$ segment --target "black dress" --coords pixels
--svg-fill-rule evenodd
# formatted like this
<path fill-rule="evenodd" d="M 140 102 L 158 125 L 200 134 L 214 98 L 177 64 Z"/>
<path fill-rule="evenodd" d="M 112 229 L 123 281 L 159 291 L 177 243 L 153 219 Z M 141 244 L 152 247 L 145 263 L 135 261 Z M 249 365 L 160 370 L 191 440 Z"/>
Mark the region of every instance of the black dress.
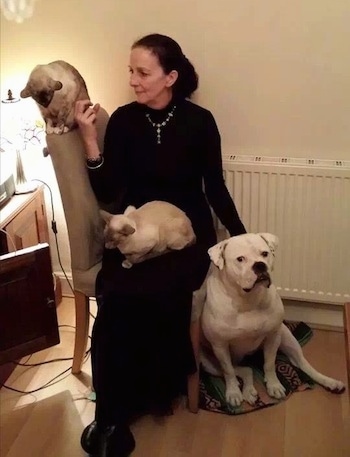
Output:
<path fill-rule="evenodd" d="M 106 203 L 114 202 L 114 212 L 122 212 L 129 205 L 140 206 L 149 201 L 160 200 L 169 202 L 184 210 L 191 220 L 197 239 L 196 244 L 181 251 L 172 252 L 125 269 L 121 265 L 123 257 L 118 250 L 105 250 L 101 269 L 96 284 L 98 311 L 92 334 L 92 360 L 93 382 L 96 393 L 96 420 L 105 425 L 131 419 L 135 414 L 144 413 L 164 407 L 185 389 L 187 374 L 196 370 L 189 335 L 192 294 L 203 282 L 209 267 L 208 248 L 217 242 L 210 206 L 232 236 L 246 232 L 223 180 L 220 137 L 214 118 L 209 111 L 186 100 L 175 100 L 162 110 L 154 110 L 135 102 L 119 108 L 111 115 L 105 137 L 103 166 L 89 172 L 91 184 L 99 201 Z M 158 129 L 153 124 L 162 123 L 169 117 L 168 121 Z M 167 116 L 172 110 L 174 116 Z"/>

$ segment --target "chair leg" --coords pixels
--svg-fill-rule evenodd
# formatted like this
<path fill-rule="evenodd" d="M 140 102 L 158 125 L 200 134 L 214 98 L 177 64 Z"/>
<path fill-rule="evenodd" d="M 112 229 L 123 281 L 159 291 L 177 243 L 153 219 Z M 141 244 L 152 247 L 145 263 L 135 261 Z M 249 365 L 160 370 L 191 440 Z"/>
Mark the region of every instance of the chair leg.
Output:
<path fill-rule="evenodd" d="M 191 322 L 190 329 L 190 334 L 194 355 L 196 360 L 197 370 L 195 373 L 188 376 L 187 391 L 188 389 L 188 406 L 189 410 L 193 413 L 197 413 L 199 408 L 199 363 L 200 331 L 200 320 L 198 319 L 195 321 Z"/>
<path fill-rule="evenodd" d="M 88 339 L 89 323 L 89 297 L 82 293 L 78 291 L 74 291 L 75 305 L 76 319 L 76 323 L 75 342 L 73 359 L 72 372 L 74 374 L 79 374 L 81 371 L 83 362 L 87 348 Z"/>
<path fill-rule="evenodd" d="M 350 302 L 344 304 L 343 312 L 344 322 L 345 343 L 346 357 L 347 370 L 348 382 L 348 386 L 350 389 Z M 350 401 L 350 397 L 349 395 L 349 399 Z"/>

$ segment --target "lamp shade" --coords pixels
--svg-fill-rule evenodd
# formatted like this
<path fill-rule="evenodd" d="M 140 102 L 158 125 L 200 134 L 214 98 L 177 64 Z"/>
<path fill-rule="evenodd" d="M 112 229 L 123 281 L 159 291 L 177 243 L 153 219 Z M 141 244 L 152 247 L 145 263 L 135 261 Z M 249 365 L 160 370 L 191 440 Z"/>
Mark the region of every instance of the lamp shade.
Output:
<path fill-rule="evenodd" d="M 16 193 L 25 193 L 33 191 L 37 187 L 37 183 L 27 180 L 22 159 L 21 153 L 28 154 L 29 150 L 28 146 L 32 145 L 34 147 L 43 146 L 41 142 L 45 134 L 43 126 L 39 124 L 31 118 L 27 116 L 20 100 L 13 97 L 11 90 L 9 90 L 7 99 L 2 100 L 1 107 L 1 139 L 5 150 L 11 151 L 15 158 Z"/>

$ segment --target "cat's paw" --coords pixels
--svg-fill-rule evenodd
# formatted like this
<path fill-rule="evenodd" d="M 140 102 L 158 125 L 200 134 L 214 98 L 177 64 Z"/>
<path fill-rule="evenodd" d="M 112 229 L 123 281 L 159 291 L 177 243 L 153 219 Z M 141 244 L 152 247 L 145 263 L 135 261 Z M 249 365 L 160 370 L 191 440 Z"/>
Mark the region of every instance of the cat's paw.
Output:
<path fill-rule="evenodd" d="M 63 133 L 66 133 L 70 131 L 69 127 L 68 126 L 64 126 L 63 131 Z"/>
<path fill-rule="evenodd" d="M 59 127 L 57 126 L 53 128 L 53 132 L 52 133 L 56 134 L 60 134 L 62 133 L 62 129 Z"/>
<path fill-rule="evenodd" d="M 54 128 L 52 126 L 48 125 L 46 127 L 46 134 L 54 134 L 55 132 L 54 133 Z"/>
<path fill-rule="evenodd" d="M 59 124 L 61 125 L 56 125 L 53 129 L 53 133 L 59 135 L 60 135 L 67 132 L 68 131 L 70 130 L 63 124 Z M 68 130 L 64 130 L 67 128 Z"/>
<path fill-rule="evenodd" d="M 122 263 L 122 267 L 128 269 L 130 269 L 133 265 L 130 261 L 126 260 L 125 259 Z"/>

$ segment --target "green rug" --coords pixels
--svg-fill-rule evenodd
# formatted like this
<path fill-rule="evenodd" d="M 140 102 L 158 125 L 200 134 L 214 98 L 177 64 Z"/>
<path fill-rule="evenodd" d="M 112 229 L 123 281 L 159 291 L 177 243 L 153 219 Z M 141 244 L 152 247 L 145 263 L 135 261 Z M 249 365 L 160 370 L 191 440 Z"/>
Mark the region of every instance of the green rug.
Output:
<path fill-rule="evenodd" d="M 271 398 L 267 393 L 264 382 L 263 365 L 263 355 L 262 351 L 257 351 L 254 355 L 247 357 L 242 361 L 242 365 L 252 367 L 254 375 L 254 383 L 255 387 L 258 392 L 258 399 L 255 405 L 251 406 L 247 402 L 243 402 L 239 407 L 233 407 L 225 402 L 225 383 L 223 378 L 214 376 L 207 373 L 201 368 L 200 375 L 200 394 L 199 407 L 202 409 L 219 413 L 234 415 L 242 414 L 275 405 L 288 398 L 292 393 L 303 391 L 307 389 L 313 388 L 315 384 L 313 380 L 299 369 L 292 365 L 288 358 L 281 353 L 277 353 L 276 364 L 276 370 L 278 378 L 286 390 L 286 397 L 281 400 Z M 312 336 L 312 329 L 303 322 L 295 323 L 284 322 L 302 346 L 308 342 Z"/>

